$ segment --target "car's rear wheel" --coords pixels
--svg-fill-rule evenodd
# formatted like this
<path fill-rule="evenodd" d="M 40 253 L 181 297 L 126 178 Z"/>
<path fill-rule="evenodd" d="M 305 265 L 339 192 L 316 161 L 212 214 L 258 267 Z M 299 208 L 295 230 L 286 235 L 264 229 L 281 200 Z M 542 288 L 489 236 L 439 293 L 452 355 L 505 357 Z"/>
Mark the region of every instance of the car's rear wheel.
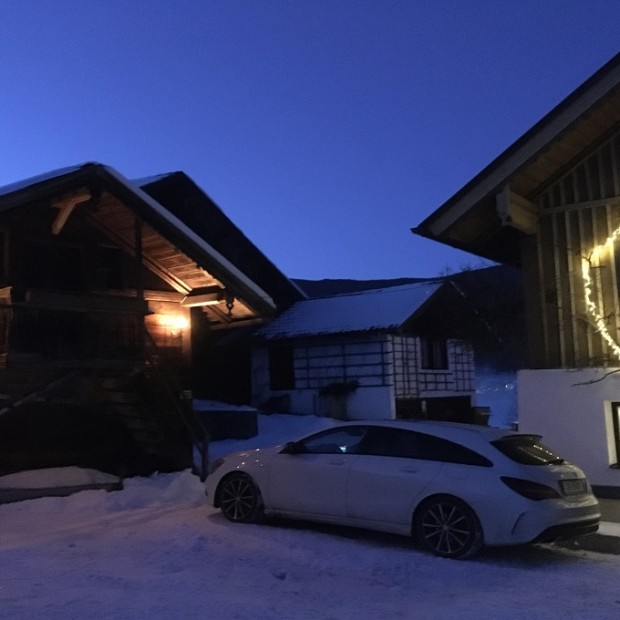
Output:
<path fill-rule="evenodd" d="M 474 511 L 464 502 L 455 497 L 447 495 L 431 497 L 420 505 L 415 514 L 414 523 L 416 537 L 422 546 L 438 556 L 450 558 L 463 558 L 470 557 L 480 550 L 483 544 L 483 538 L 482 529 L 478 518 Z"/>
<path fill-rule="evenodd" d="M 249 476 L 237 473 L 229 475 L 221 483 L 219 491 L 220 505 L 222 512 L 227 519 L 234 522 L 242 522 L 246 523 L 258 521 L 262 515 L 263 511 L 262 497 L 256 484 Z"/>

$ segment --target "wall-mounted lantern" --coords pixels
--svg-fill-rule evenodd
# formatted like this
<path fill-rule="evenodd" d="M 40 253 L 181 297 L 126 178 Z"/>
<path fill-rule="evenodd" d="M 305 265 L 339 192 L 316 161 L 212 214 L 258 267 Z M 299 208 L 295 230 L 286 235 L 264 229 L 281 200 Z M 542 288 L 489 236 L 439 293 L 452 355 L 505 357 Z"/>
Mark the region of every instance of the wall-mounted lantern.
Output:
<path fill-rule="evenodd" d="M 189 321 L 187 317 L 182 315 L 175 315 L 172 314 L 168 315 L 158 315 L 157 322 L 169 332 L 170 337 L 177 339 L 182 337 L 183 331 L 189 327 Z"/>

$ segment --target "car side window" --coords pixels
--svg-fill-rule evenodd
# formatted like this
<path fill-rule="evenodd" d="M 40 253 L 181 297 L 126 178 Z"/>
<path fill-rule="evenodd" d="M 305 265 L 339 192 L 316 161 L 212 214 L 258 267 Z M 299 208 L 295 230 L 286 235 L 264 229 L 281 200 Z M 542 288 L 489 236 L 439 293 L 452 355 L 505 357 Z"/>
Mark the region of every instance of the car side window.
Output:
<path fill-rule="evenodd" d="M 315 454 L 358 454 L 362 442 L 367 432 L 367 427 L 359 426 L 348 426 L 340 428 L 327 430 L 305 439 L 298 444 L 300 452 Z"/>
<path fill-rule="evenodd" d="M 489 460 L 470 449 L 454 442 L 419 432 L 383 427 L 375 427 L 368 432 L 361 448 L 362 453 L 369 455 L 408 458 L 484 466 L 491 466 L 492 464 Z"/>
<path fill-rule="evenodd" d="M 489 459 L 466 447 L 451 441 L 422 433 L 415 433 L 419 436 L 416 442 L 416 458 L 446 462 L 480 466 L 491 467 L 492 463 Z"/>
<path fill-rule="evenodd" d="M 404 430 L 395 429 L 384 427 L 374 427 L 368 431 L 361 448 L 362 454 L 377 456 L 387 456 L 405 458 L 415 458 L 415 433 Z"/>

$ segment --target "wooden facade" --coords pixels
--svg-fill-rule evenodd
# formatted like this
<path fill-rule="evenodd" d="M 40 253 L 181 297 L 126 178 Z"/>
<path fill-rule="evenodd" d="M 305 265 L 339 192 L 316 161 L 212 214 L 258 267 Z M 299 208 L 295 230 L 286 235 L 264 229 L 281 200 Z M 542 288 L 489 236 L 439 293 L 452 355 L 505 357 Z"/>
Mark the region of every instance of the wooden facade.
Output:
<path fill-rule="evenodd" d="M 207 430 L 191 410 L 191 390 L 222 382 L 210 375 L 209 368 L 218 364 L 215 351 L 219 333 L 229 335 L 238 328 L 249 328 L 276 314 L 277 306 L 265 289 L 274 280 L 281 304 L 303 296 L 219 211 L 218 230 L 233 230 L 242 258 L 235 264 L 166 207 L 112 169 L 97 163 L 53 172 L 0 190 L 0 435 L 8 424 L 28 432 L 27 417 L 38 416 L 41 409 L 55 413 L 48 417 L 70 433 L 68 408 L 92 418 L 92 428 L 115 425 L 123 430 L 141 457 L 123 463 L 113 446 L 108 446 L 116 461 L 105 466 L 133 470 L 189 467 L 194 449 L 206 456 Z M 96 465 L 85 452 L 81 463 L 59 462 L 73 457 L 49 446 L 48 462 L 33 453 L 9 455 L 9 450 L 0 449 L 0 473 L 40 463 L 47 467 L 68 464 Z M 183 184 L 170 189 L 167 199 L 185 204 L 188 185 L 193 192 L 192 218 L 205 221 L 201 202 L 212 204 L 183 174 Z M 244 273 L 244 262 L 270 266 L 260 272 L 262 287 Z M 228 384 L 238 386 L 250 380 L 246 377 L 229 377 Z M 238 364 L 228 363 L 220 372 L 234 373 Z M 152 192 L 159 188 L 156 181 L 148 183 Z"/>
<path fill-rule="evenodd" d="M 532 368 L 574 368 L 617 365 L 619 361 L 612 344 L 618 341 L 620 334 L 619 265 L 620 245 L 616 240 L 620 223 L 620 132 L 616 132 L 574 163 L 569 170 L 547 185 L 534 200 L 538 208 L 538 225 L 536 233 L 522 241 L 522 262 L 527 300 L 530 355 Z M 604 337 L 607 331 L 611 342 Z"/>
<path fill-rule="evenodd" d="M 566 458 L 581 465 L 599 497 L 620 497 L 619 439 L 617 429 L 618 394 L 620 390 L 620 126 L 620 54 L 616 55 L 416 228 L 414 232 L 502 263 L 521 267 L 528 337 L 528 358 L 517 375 L 519 430 L 543 435 Z"/>
<path fill-rule="evenodd" d="M 620 362 L 620 322 L 617 232 L 620 221 L 620 59 L 619 53 L 587 80 L 460 190 L 413 230 L 417 233 L 492 260 L 522 267 L 529 347 L 527 366 L 531 368 L 576 368 L 617 366 Z"/>

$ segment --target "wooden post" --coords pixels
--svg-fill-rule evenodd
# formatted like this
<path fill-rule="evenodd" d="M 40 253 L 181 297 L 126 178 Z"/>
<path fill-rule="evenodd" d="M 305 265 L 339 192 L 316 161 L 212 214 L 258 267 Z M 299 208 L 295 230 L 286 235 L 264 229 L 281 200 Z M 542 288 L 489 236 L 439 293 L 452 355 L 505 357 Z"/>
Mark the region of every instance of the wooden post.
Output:
<path fill-rule="evenodd" d="M 135 282 L 136 296 L 139 301 L 144 301 L 144 286 L 142 274 L 143 251 L 142 244 L 142 221 L 136 216 L 134 222 L 135 270 L 134 278 Z M 144 359 L 146 352 L 146 334 L 145 317 L 141 315 L 136 317 L 137 323 L 137 335 L 139 343 L 141 357 Z"/>

